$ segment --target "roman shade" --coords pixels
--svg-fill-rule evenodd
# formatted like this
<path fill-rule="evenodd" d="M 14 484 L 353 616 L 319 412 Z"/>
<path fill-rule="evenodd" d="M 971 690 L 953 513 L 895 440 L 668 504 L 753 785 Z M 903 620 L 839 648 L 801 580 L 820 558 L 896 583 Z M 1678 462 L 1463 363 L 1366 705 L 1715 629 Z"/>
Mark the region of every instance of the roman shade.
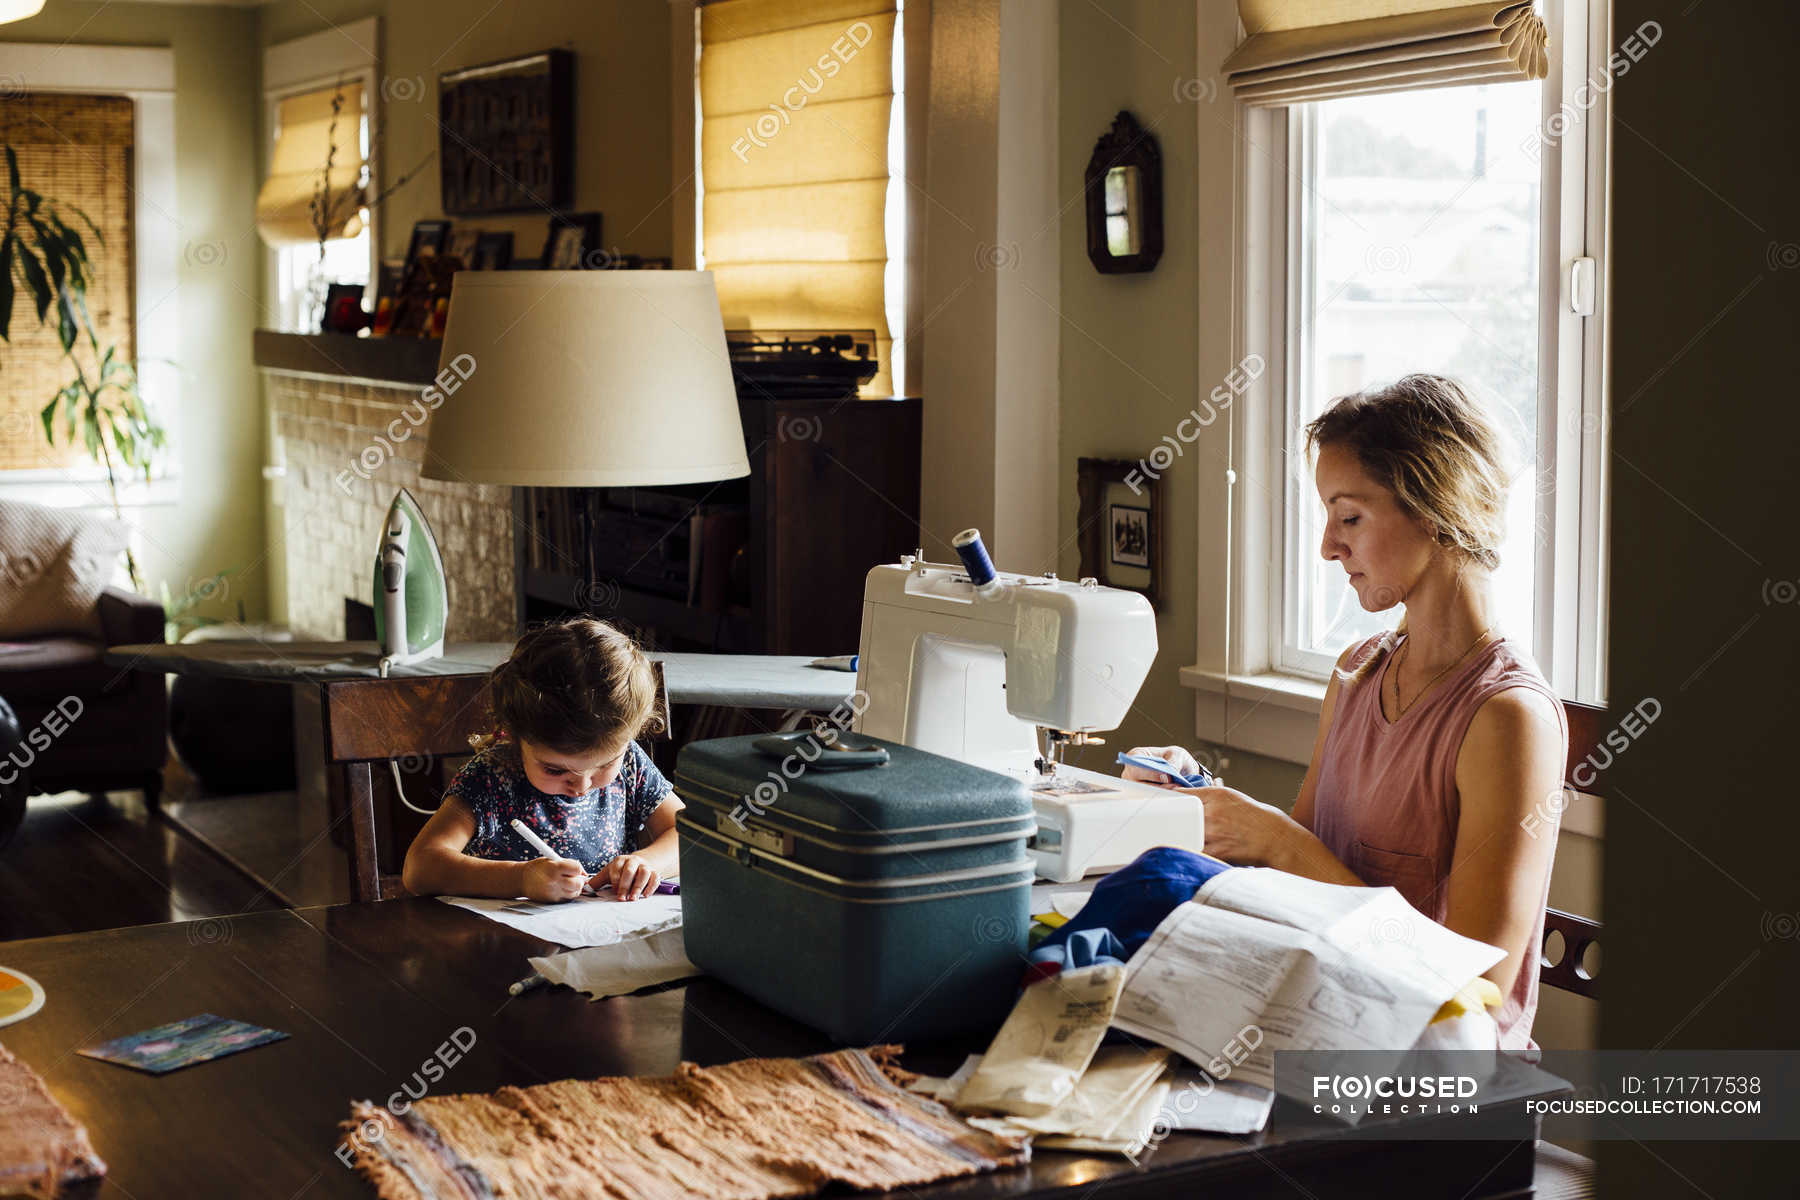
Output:
<path fill-rule="evenodd" d="M 1530 0 L 1489 0 L 1483 4 L 1445 3 L 1440 0 L 1238 0 L 1239 15 L 1248 36 L 1222 66 L 1238 99 L 1253 106 L 1278 106 L 1357 95 L 1545 78 L 1548 69 L 1547 34 Z"/>
<path fill-rule="evenodd" d="M 365 201 L 359 182 L 363 171 L 360 132 L 364 94 L 360 83 L 349 83 L 285 97 L 278 104 L 278 130 L 269 173 L 257 197 L 257 227 L 264 241 L 272 246 L 296 245 L 356 236 L 362 229 L 360 211 Z M 341 98 L 334 115 L 333 98 Z M 322 210 L 315 214 L 315 195 Z"/>
<path fill-rule="evenodd" d="M 886 317 L 888 146 L 894 102 L 893 57 L 897 6 L 882 0 L 719 0 L 701 8 L 699 38 L 700 159 L 703 188 L 702 244 L 706 268 L 713 272 L 727 329 L 867 329 L 874 330 L 881 371 L 864 390 L 869 394 L 890 394 L 892 340 Z"/>

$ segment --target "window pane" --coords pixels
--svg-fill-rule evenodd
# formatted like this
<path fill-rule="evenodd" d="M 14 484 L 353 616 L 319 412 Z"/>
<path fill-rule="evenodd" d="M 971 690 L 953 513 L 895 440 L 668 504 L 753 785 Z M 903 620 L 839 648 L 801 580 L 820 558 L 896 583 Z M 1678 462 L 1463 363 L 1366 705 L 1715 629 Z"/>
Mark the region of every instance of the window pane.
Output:
<path fill-rule="evenodd" d="M 1507 440 L 1514 480 L 1495 591 L 1501 626 L 1512 636 L 1531 644 L 1534 589 L 1539 285 L 1539 166 L 1520 151 L 1539 119 L 1540 87 L 1518 83 L 1342 99 L 1295 110 L 1305 156 L 1300 218 L 1301 262 L 1292 314 L 1298 369 L 1289 449 L 1294 517 L 1288 522 L 1296 617 L 1284 638 L 1292 666 L 1312 651 L 1335 656 L 1357 639 L 1393 625 L 1400 613 L 1363 613 L 1340 565 L 1321 560 L 1322 512 L 1300 442 L 1300 427 L 1340 395 L 1418 371 L 1449 375 L 1485 406 Z"/>

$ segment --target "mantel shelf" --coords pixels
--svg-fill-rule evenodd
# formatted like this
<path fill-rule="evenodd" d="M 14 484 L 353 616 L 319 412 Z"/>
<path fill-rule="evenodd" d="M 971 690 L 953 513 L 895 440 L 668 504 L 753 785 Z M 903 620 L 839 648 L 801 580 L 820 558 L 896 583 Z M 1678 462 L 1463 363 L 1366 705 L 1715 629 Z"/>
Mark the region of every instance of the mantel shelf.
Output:
<path fill-rule="evenodd" d="M 256 367 L 267 371 L 365 381 L 392 386 L 422 386 L 430 382 L 437 371 L 442 342 L 435 338 L 370 338 L 338 333 L 302 334 L 259 329 L 254 332 L 254 359 Z"/>

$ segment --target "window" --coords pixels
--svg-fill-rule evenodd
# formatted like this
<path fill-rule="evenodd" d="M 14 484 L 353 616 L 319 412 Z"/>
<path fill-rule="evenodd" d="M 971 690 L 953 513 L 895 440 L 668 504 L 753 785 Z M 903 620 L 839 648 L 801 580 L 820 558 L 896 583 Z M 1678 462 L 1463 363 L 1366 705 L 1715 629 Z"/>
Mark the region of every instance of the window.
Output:
<path fill-rule="evenodd" d="M 1603 695 L 1602 413 L 1597 299 L 1576 313 L 1563 283 L 1578 260 L 1591 271 L 1603 236 L 1600 155 L 1604 91 L 1588 86 L 1579 111 L 1564 100 L 1584 78 L 1604 80 L 1598 56 L 1590 70 L 1589 4 L 1551 5 L 1553 63 L 1550 79 L 1358 96 L 1249 112 L 1249 140 L 1262 151 L 1245 190 L 1250 226 L 1268 232 L 1247 262 L 1245 346 L 1274 363 L 1262 412 L 1271 425 L 1250 435 L 1251 452 L 1266 456 L 1269 487 L 1248 491 L 1239 535 L 1265 555 L 1244 597 L 1270 596 L 1269 611 L 1250 618 L 1230 650 L 1235 671 L 1325 678 L 1335 657 L 1356 640 L 1393 625 L 1397 613 L 1363 613 L 1339 566 L 1319 557 L 1323 515 L 1304 450 L 1302 426 L 1338 396 L 1418 370 L 1454 376 L 1489 412 L 1506 437 L 1514 473 L 1495 593 L 1500 626 L 1527 645 L 1563 696 L 1595 702 Z"/>
<path fill-rule="evenodd" d="M 905 328 L 904 4 L 889 0 L 736 0 L 698 8 L 698 264 L 714 272 L 727 329 L 873 329 L 881 370 L 864 390 L 869 395 L 904 394 L 904 342 L 889 332 Z"/>
<path fill-rule="evenodd" d="M 1285 450 L 1295 465 L 1285 534 L 1290 612 L 1285 615 L 1281 667 L 1321 675 L 1349 643 L 1392 626 L 1393 613 L 1364 613 L 1338 565 L 1319 557 L 1323 517 L 1306 463 L 1301 429 L 1336 397 L 1419 370 L 1453 376 L 1497 420 L 1518 474 L 1510 494 L 1507 537 L 1494 585 L 1501 626 L 1530 642 L 1536 570 L 1534 464 L 1537 438 L 1540 166 L 1518 152 L 1539 120 L 1539 85 L 1520 82 L 1340 99 L 1290 108 L 1290 152 L 1300 187 L 1293 235 L 1301 252 L 1290 265 L 1289 362 Z"/>
<path fill-rule="evenodd" d="M 283 240 L 275 245 L 275 322 L 278 329 L 290 332 L 317 332 L 328 287 L 332 283 L 368 284 L 371 278 L 372 237 L 366 208 L 353 236 L 332 238 L 321 244 L 309 229 L 304 239 Z M 332 96 L 338 97 L 342 113 L 334 124 L 320 127 L 331 132 L 321 142 L 337 142 L 332 184 L 341 191 L 356 188 L 359 171 L 369 156 L 369 125 L 363 87 L 355 83 L 282 97 L 276 104 L 273 137 L 277 162 L 287 149 L 283 141 L 292 133 L 283 126 L 282 115 L 303 106 L 328 110 Z M 300 195 L 303 200 L 311 194 L 312 179 L 322 172 L 309 170 Z M 310 215 L 301 208 L 298 225 L 310 226 Z M 323 149 L 313 147 L 310 157 L 323 163 Z M 365 307 L 372 306 L 373 295 L 366 295 Z"/>
<path fill-rule="evenodd" d="M 0 141 L 15 150 L 22 186 L 57 206 L 65 223 L 82 237 L 92 273 L 86 295 L 87 312 L 102 350 L 112 346 L 126 363 L 136 361 L 136 330 L 132 301 L 134 282 L 134 209 L 130 183 L 133 172 L 135 104 L 129 96 L 33 92 L 9 100 L 0 109 Z M 84 338 L 77 339 L 72 362 L 64 355 L 54 313 L 41 325 L 22 286 L 13 304 L 10 341 L 2 346 L 7 387 L 0 395 L 0 470 L 94 474 L 100 470 L 83 447 L 71 444 L 59 417 L 55 445 L 46 442 L 38 413 L 74 377 L 77 363 L 90 379 L 96 374 L 95 357 Z"/>
<path fill-rule="evenodd" d="M 375 277 L 374 209 L 357 209 L 354 197 L 379 175 L 370 133 L 375 103 L 378 20 L 372 17 L 265 48 L 263 74 L 268 172 L 257 198 L 258 231 L 270 250 L 265 293 L 269 326 L 286 332 L 316 332 L 329 283 L 365 284 L 365 309 L 374 305 L 367 286 Z M 331 238 L 321 248 L 313 216 L 314 191 L 322 180 L 328 151 L 330 155 Z"/>

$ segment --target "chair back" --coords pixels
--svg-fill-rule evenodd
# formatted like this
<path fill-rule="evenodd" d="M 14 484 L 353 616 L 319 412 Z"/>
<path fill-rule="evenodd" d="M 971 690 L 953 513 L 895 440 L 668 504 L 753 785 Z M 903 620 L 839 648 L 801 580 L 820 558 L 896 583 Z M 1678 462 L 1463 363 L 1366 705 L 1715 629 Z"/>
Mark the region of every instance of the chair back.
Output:
<path fill-rule="evenodd" d="M 350 822 L 350 878 L 352 899 L 361 903 L 406 895 L 399 874 L 382 872 L 374 801 L 373 767 L 385 761 L 422 761 L 470 754 L 469 737 L 486 731 L 488 722 L 487 675 L 416 676 L 332 681 L 322 684 L 325 760 L 330 769 L 342 772 Z M 665 731 L 669 726 L 669 707 L 662 663 L 655 661 L 656 703 Z"/>
<path fill-rule="evenodd" d="M 1547 908 L 1544 930 L 1544 944 L 1540 946 L 1540 983 L 1597 1000 L 1597 979 L 1581 962 L 1591 945 L 1598 946 L 1602 927 L 1599 922 L 1554 908 Z M 1563 701 L 1569 732 L 1569 745 L 1564 777 L 1564 787 L 1590 794 L 1600 794 L 1595 787 L 1597 780 L 1590 767 L 1586 785 L 1576 783 L 1577 771 L 1599 744 L 1608 728 L 1607 711 L 1602 707 Z M 1562 941 L 1560 953 L 1552 954 L 1552 938 Z"/>

